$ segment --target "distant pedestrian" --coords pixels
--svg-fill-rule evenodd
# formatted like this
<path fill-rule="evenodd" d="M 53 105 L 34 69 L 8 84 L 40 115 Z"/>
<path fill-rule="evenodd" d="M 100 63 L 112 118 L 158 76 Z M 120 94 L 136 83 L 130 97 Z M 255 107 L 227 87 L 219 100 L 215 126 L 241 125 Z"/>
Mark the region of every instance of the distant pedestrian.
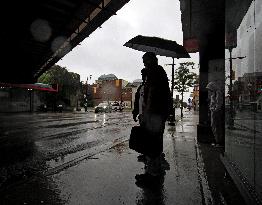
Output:
<path fill-rule="evenodd" d="M 196 110 L 196 102 L 195 101 L 196 99 L 191 100 L 193 101 L 192 105 L 193 103 L 193 108 L 195 112 Z"/>
<path fill-rule="evenodd" d="M 120 102 L 120 109 L 119 107 L 120 112 L 122 112 L 125 106 L 124 107 L 124 103 L 122 99 Z"/>
<path fill-rule="evenodd" d="M 215 146 L 219 147 L 220 146 L 224 146 L 224 129 L 223 116 L 224 115 L 223 110 L 223 96 L 221 91 L 217 84 L 211 80 L 206 87 L 210 93 L 210 100 L 209 107 L 211 115 L 211 126 L 213 134 L 215 138 Z"/>
<path fill-rule="evenodd" d="M 146 80 L 144 84 L 142 108 L 142 114 L 140 114 L 140 124 L 145 127 L 146 132 L 149 137 L 149 141 L 146 147 L 147 165 L 145 170 L 145 174 L 136 175 L 137 183 L 144 182 L 149 183 L 153 180 L 158 180 L 162 173 L 161 166 L 161 158 L 163 155 L 163 135 L 165 127 L 165 123 L 169 114 L 170 110 L 171 102 L 171 97 L 168 80 L 166 73 L 162 66 L 158 65 L 158 60 L 155 54 L 151 52 L 148 52 L 143 55 L 143 62 L 145 67 L 146 75 Z"/>
<path fill-rule="evenodd" d="M 188 98 L 188 103 L 187 107 L 190 112 L 192 107 L 192 102 L 191 98 Z"/>

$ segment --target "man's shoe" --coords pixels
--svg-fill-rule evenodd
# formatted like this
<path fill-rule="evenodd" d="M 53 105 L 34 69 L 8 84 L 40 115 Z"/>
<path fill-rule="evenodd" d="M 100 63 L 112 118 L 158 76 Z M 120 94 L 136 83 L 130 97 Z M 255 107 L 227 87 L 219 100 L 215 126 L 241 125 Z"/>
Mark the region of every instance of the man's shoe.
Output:
<path fill-rule="evenodd" d="M 161 159 L 161 168 L 164 170 L 170 170 L 170 166 L 168 162 L 167 163 L 166 159 Z"/>
<path fill-rule="evenodd" d="M 165 155 L 163 152 L 160 156 L 160 159 L 161 169 L 166 170 L 170 170 L 170 166 L 166 159 L 165 160 Z"/>

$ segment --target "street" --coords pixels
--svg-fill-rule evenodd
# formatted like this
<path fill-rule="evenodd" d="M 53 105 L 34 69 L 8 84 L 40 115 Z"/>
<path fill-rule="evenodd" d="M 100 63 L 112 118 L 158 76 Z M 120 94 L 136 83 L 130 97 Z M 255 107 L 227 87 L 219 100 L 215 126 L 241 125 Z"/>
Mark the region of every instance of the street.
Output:
<path fill-rule="evenodd" d="M 175 127 L 166 125 L 164 136 L 164 151 L 166 160 L 170 167 L 166 170 L 161 184 L 151 187 L 140 187 L 135 184 L 135 175 L 144 173 L 144 164 L 137 161 L 138 153 L 128 148 L 128 143 L 131 127 L 136 124 L 132 118 L 131 112 L 119 112 L 95 114 L 95 112 L 27 114 L 1 115 L 1 151 L 1 186 L 0 190 L 1 204 L 84 204 L 92 205 L 111 204 L 163 205 L 180 204 L 188 205 L 205 204 L 219 204 L 223 202 L 230 204 L 245 204 L 230 179 L 224 178 L 225 170 L 219 159 L 221 150 L 215 149 L 208 145 L 196 144 L 196 126 L 198 119 L 197 113 L 185 111 L 183 120 L 178 119 Z"/>
<path fill-rule="evenodd" d="M 29 177 L 33 174 L 40 171 L 51 172 L 60 170 L 71 164 L 107 149 L 120 142 L 127 140 L 129 136 L 131 127 L 134 123 L 129 113 L 110 113 L 106 114 L 89 112 L 87 113 L 55 113 L 33 114 L 23 114 L 4 116 L 0 117 L 1 140 L 0 155 L 1 169 L 0 188 L 15 180 Z"/>

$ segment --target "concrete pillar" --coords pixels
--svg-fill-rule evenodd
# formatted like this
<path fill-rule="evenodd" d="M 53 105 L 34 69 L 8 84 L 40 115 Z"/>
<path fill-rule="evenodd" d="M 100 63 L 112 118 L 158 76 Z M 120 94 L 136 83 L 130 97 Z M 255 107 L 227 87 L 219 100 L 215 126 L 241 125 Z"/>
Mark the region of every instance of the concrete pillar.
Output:
<path fill-rule="evenodd" d="M 222 0 L 220 9 L 214 10 L 211 12 L 206 12 L 202 14 L 201 19 L 200 34 L 198 38 L 200 46 L 200 56 L 199 95 L 199 122 L 197 132 L 197 140 L 200 142 L 209 143 L 214 141 L 214 139 L 210 125 L 210 120 L 208 104 L 208 92 L 205 86 L 208 84 L 210 76 L 209 69 L 210 71 L 210 66 L 215 67 L 219 67 L 220 71 L 225 69 L 222 62 L 224 62 L 225 54 L 225 47 L 224 49 L 225 41 L 225 10 L 222 8 L 224 3 Z"/>

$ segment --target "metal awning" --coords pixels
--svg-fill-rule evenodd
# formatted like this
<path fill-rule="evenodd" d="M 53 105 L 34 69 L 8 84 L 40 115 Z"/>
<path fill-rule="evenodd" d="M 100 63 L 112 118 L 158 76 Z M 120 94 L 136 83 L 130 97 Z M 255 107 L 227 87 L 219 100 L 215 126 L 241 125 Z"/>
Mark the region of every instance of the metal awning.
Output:
<path fill-rule="evenodd" d="M 130 0 L 42 0 L 32 1 L 4 1 L 0 7 L 7 12 L 1 12 L 2 28 L 0 33 L 2 54 L 1 59 L 2 68 L 0 70 L 0 82 L 15 83 L 30 83 L 35 82 L 40 75 L 53 65 L 82 41 L 126 4 Z"/>
<path fill-rule="evenodd" d="M 39 83 L 31 84 L 18 84 L 4 83 L 0 83 L 0 87 L 1 89 L 4 88 L 21 88 L 31 90 L 38 90 L 52 92 L 58 92 L 58 86 L 56 83 L 56 88 L 53 87 L 53 86 L 46 84 Z"/>

